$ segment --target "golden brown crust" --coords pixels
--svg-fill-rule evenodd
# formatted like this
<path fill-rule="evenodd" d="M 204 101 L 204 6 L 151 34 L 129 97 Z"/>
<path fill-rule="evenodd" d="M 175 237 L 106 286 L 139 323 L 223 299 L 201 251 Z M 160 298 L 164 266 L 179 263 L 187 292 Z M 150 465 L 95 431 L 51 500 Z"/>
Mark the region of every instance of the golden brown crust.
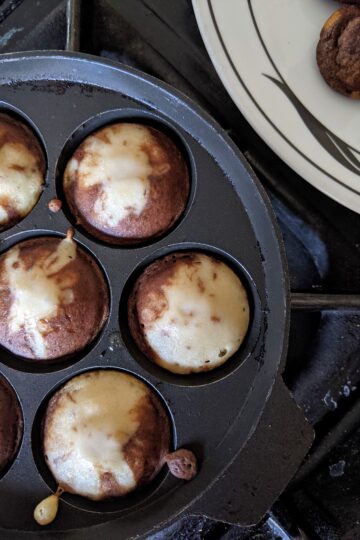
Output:
<path fill-rule="evenodd" d="M 0 474 L 9 464 L 14 458 L 18 450 L 22 435 L 23 427 L 23 421 L 20 407 L 14 390 L 0 376 Z"/>
<path fill-rule="evenodd" d="M 100 499 L 105 499 L 124 496 L 127 494 L 127 490 L 122 486 L 118 483 L 113 473 L 109 472 L 102 472 L 100 475 L 100 488 L 103 495 Z"/>
<path fill-rule="evenodd" d="M 317 48 L 317 62 L 321 73 L 327 83 L 335 90 L 346 96 L 356 99 L 360 99 L 360 8 L 354 5 L 341 8 L 333 13 L 325 23 L 321 32 L 319 42 Z"/>
<path fill-rule="evenodd" d="M 35 159 L 35 165 L 45 181 L 46 164 L 46 160 L 41 146 L 37 138 L 30 128 L 24 123 L 12 116 L 8 114 L 0 112 L 0 150 L 5 144 L 14 143 L 22 145 Z M 8 216 L 6 223 L 0 225 L 0 231 L 4 230 L 11 227 L 21 220 L 25 216 L 20 214 L 13 204 L 9 197 L 4 195 L 0 197 L 0 204 L 6 209 Z M 12 168 L 16 171 L 21 172 L 24 168 L 14 162 Z"/>
<path fill-rule="evenodd" d="M 35 158 L 38 169 L 45 175 L 46 167 L 46 163 L 44 154 L 40 144 L 37 138 L 29 127 L 24 123 L 5 113 L 0 113 L 0 147 L 7 143 L 19 143 L 25 146 Z"/>
<path fill-rule="evenodd" d="M 131 212 L 115 226 L 105 226 L 99 222 L 93 212 L 94 206 L 101 189 L 99 184 L 87 187 L 81 186 L 78 170 L 74 171 L 65 170 L 64 177 L 64 191 L 69 207 L 77 222 L 83 226 L 90 234 L 103 241 L 120 245 L 136 244 L 154 238 L 163 234 L 172 227 L 184 211 L 189 193 L 189 177 L 187 165 L 181 153 L 173 141 L 163 133 L 151 127 L 138 126 L 148 130 L 148 142 L 140 148 L 146 154 L 153 172 L 148 179 L 150 183 L 150 191 L 147 203 L 140 215 Z M 91 138 L 99 139 L 106 143 L 110 143 L 106 131 L 112 127 L 108 126 L 96 132 L 82 142 L 73 155 L 80 165 L 84 158 L 89 155 L 88 145 Z M 122 125 L 115 123 L 114 127 Z"/>
<path fill-rule="evenodd" d="M 74 296 L 71 303 L 60 305 L 55 316 L 46 321 L 47 329 L 43 334 L 47 349 L 46 360 L 68 357 L 80 351 L 95 338 L 103 326 L 108 316 L 109 308 L 109 302 L 108 289 L 102 272 L 97 264 L 89 254 L 81 248 L 77 246 L 76 252 L 77 256 L 55 275 L 54 279 L 62 280 L 71 285 Z M 0 256 L 0 284 L 2 288 L 0 296 L 0 344 L 17 355 L 34 360 L 38 358 L 33 349 L 26 330 L 21 329 L 15 333 L 9 329 L 9 317 L 13 299 L 7 279 L 5 268 L 5 260 L 7 252 Z M 54 237 L 37 237 L 18 244 L 20 258 L 26 270 L 31 269 L 37 261 L 48 256 L 56 251 L 62 239 Z"/>
<path fill-rule="evenodd" d="M 165 256 L 161 259 L 155 261 L 146 268 L 136 281 L 128 300 L 128 323 L 131 334 L 136 344 L 146 357 L 156 362 L 157 356 L 148 344 L 145 338 L 142 328 L 139 314 L 143 312 L 148 303 L 151 298 L 153 292 L 156 303 L 151 306 L 151 311 L 155 316 L 160 317 L 163 310 L 166 309 L 166 299 L 164 294 L 162 288 L 171 278 L 175 273 L 178 266 L 185 263 L 191 265 L 195 264 L 196 254 L 188 252 L 180 253 L 178 253 Z"/>
<path fill-rule="evenodd" d="M 162 467 L 164 462 L 164 458 L 170 446 L 170 427 L 168 418 L 163 406 L 160 401 L 154 393 L 150 392 L 147 396 L 142 399 L 137 408 L 136 413 L 139 424 L 139 428 L 124 448 L 125 459 L 133 472 L 138 486 L 148 483 L 156 476 Z"/>

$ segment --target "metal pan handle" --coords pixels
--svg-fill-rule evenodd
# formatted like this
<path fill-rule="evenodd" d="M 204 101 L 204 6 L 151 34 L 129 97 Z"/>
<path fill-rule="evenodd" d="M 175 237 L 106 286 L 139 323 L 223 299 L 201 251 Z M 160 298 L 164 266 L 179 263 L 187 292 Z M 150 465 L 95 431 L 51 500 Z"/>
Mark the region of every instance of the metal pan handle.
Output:
<path fill-rule="evenodd" d="M 296 404 L 280 376 L 276 381 L 272 392 L 259 423 L 254 433 L 238 456 L 226 471 L 224 475 L 218 479 L 190 509 L 189 514 L 194 515 L 200 514 L 219 521 L 246 526 L 254 525 L 259 522 L 264 515 L 278 498 L 295 474 L 312 444 L 314 437 L 314 431 L 305 418 L 303 412 Z"/>

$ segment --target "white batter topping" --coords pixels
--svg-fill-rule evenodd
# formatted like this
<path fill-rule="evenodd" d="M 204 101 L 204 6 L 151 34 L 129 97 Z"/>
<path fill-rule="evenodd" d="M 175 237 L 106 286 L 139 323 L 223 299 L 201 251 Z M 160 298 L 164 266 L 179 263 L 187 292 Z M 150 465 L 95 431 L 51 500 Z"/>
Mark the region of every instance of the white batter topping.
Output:
<path fill-rule="evenodd" d="M 56 403 L 55 411 L 46 425 L 45 442 L 45 450 L 50 468 L 59 484 L 68 486 L 76 493 L 96 500 L 102 496 L 101 473 L 111 473 L 121 486 L 130 491 L 135 487 L 136 483 L 133 473 L 126 461 L 123 452 L 124 447 L 140 426 L 135 412 L 140 400 L 150 392 L 145 385 L 132 376 L 112 370 L 102 370 L 78 376 L 67 383 L 59 392 L 61 396 Z"/>
<path fill-rule="evenodd" d="M 23 144 L 9 142 L 0 147 L 0 226 L 8 223 L 9 217 L 6 205 L 10 206 L 21 216 L 27 215 L 35 205 L 40 195 L 44 178 L 36 163 L 35 157 Z M 15 164 L 20 169 L 12 168 Z"/>
<path fill-rule="evenodd" d="M 10 289 L 12 300 L 8 324 L 11 332 L 15 333 L 24 328 L 34 353 L 39 359 L 46 358 L 46 345 L 44 337 L 50 330 L 49 321 L 52 317 L 56 316 L 59 306 L 73 302 L 74 295 L 72 288 L 75 283 L 76 277 L 69 272 L 57 274 L 70 262 L 76 258 L 76 244 L 72 239 L 66 238 L 58 244 L 57 249 L 49 255 L 38 259 L 32 267 L 27 270 L 20 254 L 20 248 L 16 246 L 8 251 L 5 258 L 5 278 Z"/>
<path fill-rule="evenodd" d="M 243 340 L 248 328 L 249 320 L 249 307 L 246 292 L 239 278 L 228 266 L 203 254 L 197 254 L 194 264 L 179 263 L 175 273 L 162 288 L 166 300 L 165 307 L 159 318 L 153 320 L 153 312 L 144 310 L 141 319 L 145 326 L 144 330 L 147 342 L 156 354 L 158 363 L 169 370 L 178 373 L 187 373 L 211 369 L 223 363 L 236 352 Z M 163 301 L 159 299 L 158 306 Z"/>
<path fill-rule="evenodd" d="M 148 154 L 142 149 L 143 145 L 151 143 L 152 135 L 146 127 L 132 124 L 119 124 L 105 128 L 100 131 L 108 140 L 98 137 L 96 133 L 86 139 L 84 148 L 85 154 L 80 162 L 74 158 L 69 161 L 65 175 L 65 184 L 77 172 L 80 189 L 99 185 L 100 190 L 93 209 L 93 213 L 96 220 L 100 225 L 111 227 L 117 226 L 119 222 L 131 214 L 140 215 L 146 206 L 149 196 L 150 189 L 149 176 L 152 172 L 152 167 L 149 162 Z"/>

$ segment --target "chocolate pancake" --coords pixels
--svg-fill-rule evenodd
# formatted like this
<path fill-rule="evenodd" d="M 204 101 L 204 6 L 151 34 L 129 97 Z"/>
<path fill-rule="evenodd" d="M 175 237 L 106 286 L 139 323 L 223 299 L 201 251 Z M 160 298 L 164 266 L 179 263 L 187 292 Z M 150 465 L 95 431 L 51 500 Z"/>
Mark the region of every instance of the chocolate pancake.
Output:
<path fill-rule="evenodd" d="M 20 406 L 14 390 L 10 386 L 1 376 L 0 379 L 0 475 L 4 470 L 14 459 L 17 453 L 21 439 L 23 430 L 23 421 Z"/>
<path fill-rule="evenodd" d="M 66 491 L 96 500 L 122 496 L 151 481 L 157 474 L 165 462 L 170 442 L 170 427 L 168 418 L 164 408 L 159 399 L 149 387 L 133 376 L 116 370 L 97 370 L 84 373 L 73 378 L 54 394 L 49 403 L 45 415 L 43 427 L 43 449 L 46 461 L 58 485 Z"/>
<path fill-rule="evenodd" d="M 322 29 L 319 42 L 317 48 L 317 62 L 321 73 L 327 83 L 335 90 L 346 96 L 356 99 L 360 99 L 360 8 L 356 6 L 346 6 L 334 12 L 325 23 Z"/>
<path fill-rule="evenodd" d="M 21 220 L 32 210 L 39 198 L 44 184 L 46 164 L 44 155 L 40 145 L 35 135 L 25 124 L 9 115 L 0 112 L 0 231 L 9 228 Z"/>
<path fill-rule="evenodd" d="M 64 175 L 63 184 L 65 195 L 71 211 L 78 222 L 90 233 L 101 240 L 117 244 L 127 244 L 143 242 L 163 234 L 174 224 L 184 210 L 189 195 L 189 177 L 185 160 L 174 142 L 163 133 L 154 128 L 136 124 L 118 123 L 106 127 L 92 134 L 83 141 L 68 163 Z"/>
<path fill-rule="evenodd" d="M 80 351 L 97 336 L 108 316 L 109 306 L 108 288 L 102 272 L 92 257 L 75 242 L 70 233 L 66 238 L 50 237 L 38 237 L 18 243 L 0 256 L 0 344 L 12 352 L 27 359 L 40 360 L 55 359 L 68 356 Z"/>
<path fill-rule="evenodd" d="M 238 276 L 224 263 L 210 256 L 196 252 L 179 252 L 167 256 L 152 263 L 137 280 L 128 301 L 128 316 L 130 332 L 141 351 L 151 360 L 172 372 L 185 374 L 211 370 L 227 361 L 239 348 L 246 334 L 249 323 L 249 305 L 246 292 Z"/>

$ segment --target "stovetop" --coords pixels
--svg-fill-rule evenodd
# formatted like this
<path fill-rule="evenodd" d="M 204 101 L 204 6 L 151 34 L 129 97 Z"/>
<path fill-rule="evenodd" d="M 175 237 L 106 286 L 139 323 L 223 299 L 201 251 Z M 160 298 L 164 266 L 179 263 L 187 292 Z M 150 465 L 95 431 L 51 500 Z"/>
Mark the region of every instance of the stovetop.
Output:
<path fill-rule="evenodd" d="M 152 536 L 151 540 L 176 539 L 298 539 L 305 538 L 327 540 L 360 538 L 360 398 L 360 216 L 344 208 L 317 191 L 297 175 L 272 152 L 244 119 L 227 94 L 214 69 L 203 45 L 189 0 L 11 0 L 0 0 L 0 53 L 39 49 L 73 49 L 113 59 L 138 68 L 171 84 L 199 103 L 225 128 L 251 164 L 271 199 L 285 242 L 293 296 L 289 352 L 283 378 L 316 431 L 315 443 L 309 455 L 285 492 L 260 524 L 247 529 L 215 522 L 199 517 L 189 517 Z"/>

